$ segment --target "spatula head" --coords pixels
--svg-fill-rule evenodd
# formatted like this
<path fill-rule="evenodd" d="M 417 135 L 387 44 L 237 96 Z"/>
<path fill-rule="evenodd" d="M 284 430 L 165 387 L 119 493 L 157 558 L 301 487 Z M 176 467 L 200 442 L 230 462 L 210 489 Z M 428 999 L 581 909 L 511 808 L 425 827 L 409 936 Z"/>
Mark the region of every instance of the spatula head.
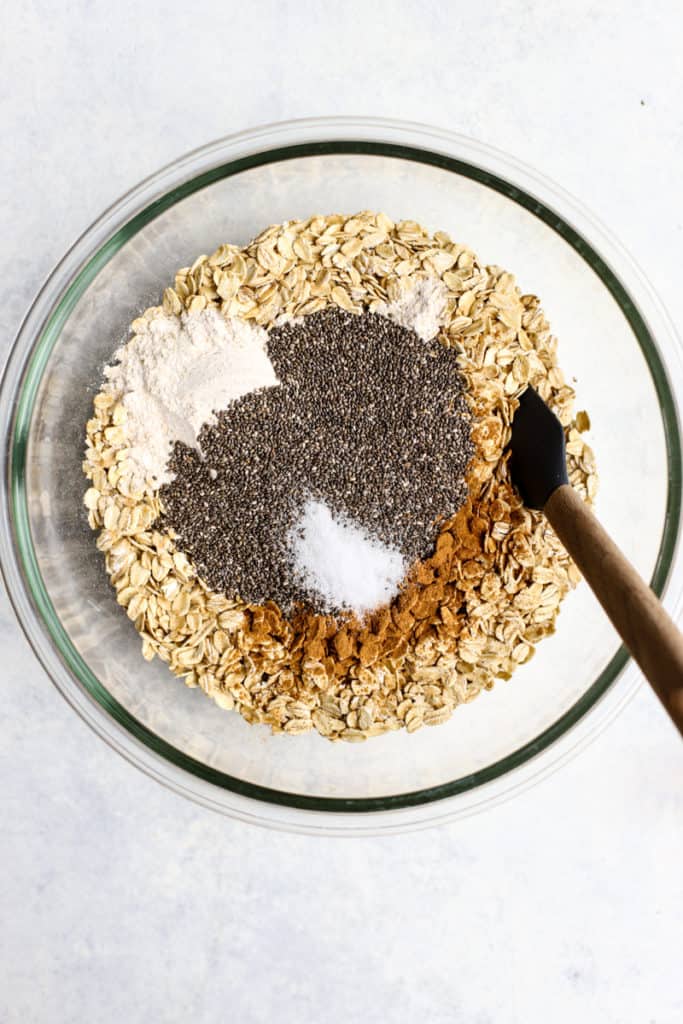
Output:
<path fill-rule="evenodd" d="M 566 463 L 565 435 L 560 421 L 531 386 L 522 395 L 512 424 L 510 468 L 513 482 L 527 506 L 534 509 L 542 509 L 553 492 L 560 486 L 568 483 Z"/>

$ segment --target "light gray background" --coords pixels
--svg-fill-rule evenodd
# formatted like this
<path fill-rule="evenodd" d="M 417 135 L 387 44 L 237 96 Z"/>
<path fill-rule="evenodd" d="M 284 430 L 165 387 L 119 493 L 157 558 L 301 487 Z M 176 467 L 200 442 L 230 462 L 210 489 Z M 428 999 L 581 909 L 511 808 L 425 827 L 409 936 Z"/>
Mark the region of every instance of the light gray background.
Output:
<path fill-rule="evenodd" d="M 343 841 L 268 833 L 224 820 L 179 799 L 128 766 L 80 723 L 37 667 L 3 597 L 0 612 L 1 675 L 0 1022 L 47 1022 L 370 1022 L 652 1022 L 667 1024 L 683 1020 L 680 968 L 682 755 L 681 742 L 646 688 L 579 759 L 511 803 L 457 825 L 405 837 Z M 106 3 L 75 0 L 68 4 L 26 2 L 5 7 L 0 42 L 0 238 L 3 272 L 0 342 L 4 352 L 36 288 L 70 242 L 121 192 L 182 152 L 224 134 L 281 118 L 341 113 L 375 114 L 422 120 L 468 133 L 530 162 L 578 196 L 612 228 L 640 260 L 683 332 L 680 293 L 683 209 L 681 7 L 673 0 L 453 2 L 301 2 Z"/>

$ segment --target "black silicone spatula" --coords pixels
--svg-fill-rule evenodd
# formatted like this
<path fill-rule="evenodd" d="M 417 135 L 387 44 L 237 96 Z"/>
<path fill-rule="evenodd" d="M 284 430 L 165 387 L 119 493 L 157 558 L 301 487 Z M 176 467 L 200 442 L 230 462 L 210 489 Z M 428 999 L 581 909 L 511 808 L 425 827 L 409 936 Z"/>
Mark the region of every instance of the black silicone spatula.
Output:
<path fill-rule="evenodd" d="M 558 419 L 536 392 L 529 386 L 522 396 L 512 426 L 510 467 L 513 481 L 525 503 L 531 508 L 542 509 L 562 543 L 572 557 L 618 632 L 679 730 L 683 735 L 683 637 L 657 598 L 609 536 L 585 503 L 568 483 L 564 431 Z"/>

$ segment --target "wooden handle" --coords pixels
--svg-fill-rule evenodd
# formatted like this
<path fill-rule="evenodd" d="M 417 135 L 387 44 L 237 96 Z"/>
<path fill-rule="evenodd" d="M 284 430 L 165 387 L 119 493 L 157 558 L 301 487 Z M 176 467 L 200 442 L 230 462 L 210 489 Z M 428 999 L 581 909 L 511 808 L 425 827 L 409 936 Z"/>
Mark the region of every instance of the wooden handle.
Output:
<path fill-rule="evenodd" d="M 574 560 L 610 619 L 679 730 L 683 736 L 683 637 L 657 598 L 571 486 L 562 485 L 553 492 L 544 509 L 545 514 L 565 547 Z"/>

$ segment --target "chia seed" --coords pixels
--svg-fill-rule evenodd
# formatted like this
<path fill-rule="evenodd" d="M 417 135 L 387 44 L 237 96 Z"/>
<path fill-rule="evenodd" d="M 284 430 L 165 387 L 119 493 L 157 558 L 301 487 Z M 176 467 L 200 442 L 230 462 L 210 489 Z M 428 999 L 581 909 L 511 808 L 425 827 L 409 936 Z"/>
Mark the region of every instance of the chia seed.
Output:
<path fill-rule="evenodd" d="M 322 611 L 297 577 L 284 540 L 309 497 L 325 502 L 337 513 L 361 525 L 385 543 L 399 549 L 410 562 L 430 556 L 441 522 L 455 514 L 466 498 L 465 470 L 473 454 L 470 417 L 455 354 L 436 340 L 426 343 L 413 331 L 377 314 L 354 315 L 334 307 L 270 330 L 267 350 L 281 384 L 245 395 L 217 415 L 216 425 L 204 427 L 199 436 L 200 452 L 176 442 L 169 464 L 176 478 L 161 489 L 164 525 L 172 529 L 210 588 L 258 605 L 274 600 L 287 615 L 300 602 L 313 611 Z"/>

